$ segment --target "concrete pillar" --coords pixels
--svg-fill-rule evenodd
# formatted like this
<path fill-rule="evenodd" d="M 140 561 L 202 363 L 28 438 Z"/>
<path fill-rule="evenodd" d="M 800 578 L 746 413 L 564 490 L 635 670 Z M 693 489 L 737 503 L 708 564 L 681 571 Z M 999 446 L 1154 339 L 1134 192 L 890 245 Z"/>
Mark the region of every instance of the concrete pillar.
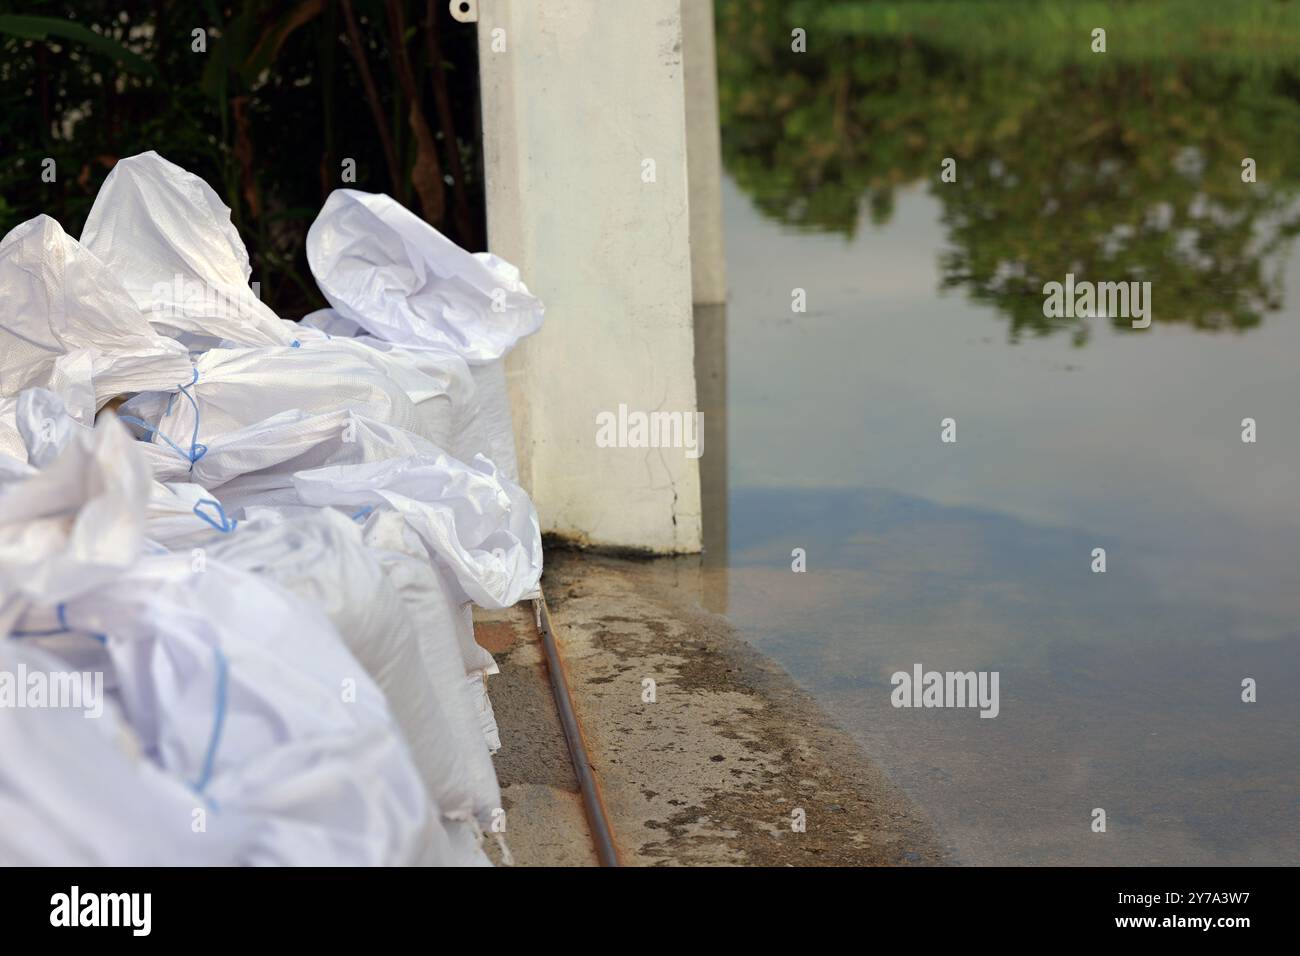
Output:
<path fill-rule="evenodd" d="M 695 365 L 697 400 L 708 424 L 709 452 L 700 461 L 701 479 L 703 558 L 700 569 L 702 605 L 710 612 L 725 614 L 728 610 L 729 502 L 727 428 L 726 274 L 721 202 L 721 155 L 713 0 L 682 0 L 683 49 L 689 183 L 692 277 L 695 330 Z"/>
<path fill-rule="evenodd" d="M 518 346 L 507 362 L 522 481 L 534 497 L 545 532 L 595 545 L 664 553 L 699 551 L 701 544 L 699 463 L 682 448 L 597 447 L 597 420 L 601 413 L 696 412 L 692 330 L 691 258 L 680 0 L 478 0 L 478 15 L 485 179 L 490 249 L 519 266 L 526 282 L 548 305 L 544 330 Z M 702 449 L 708 455 L 708 419 Z"/>
<path fill-rule="evenodd" d="M 703 558 L 701 565 L 702 583 L 701 601 L 706 610 L 720 614 L 728 613 L 729 497 L 727 402 L 727 355 L 726 346 L 727 320 L 725 304 L 697 304 L 695 308 L 695 371 L 699 406 L 708 424 L 708 453 L 700 458 Z"/>
<path fill-rule="evenodd" d="M 693 302 L 698 305 L 716 305 L 726 302 L 727 292 L 721 202 L 721 158 L 713 0 L 682 0 L 683 48 L 689 181 Z"/>

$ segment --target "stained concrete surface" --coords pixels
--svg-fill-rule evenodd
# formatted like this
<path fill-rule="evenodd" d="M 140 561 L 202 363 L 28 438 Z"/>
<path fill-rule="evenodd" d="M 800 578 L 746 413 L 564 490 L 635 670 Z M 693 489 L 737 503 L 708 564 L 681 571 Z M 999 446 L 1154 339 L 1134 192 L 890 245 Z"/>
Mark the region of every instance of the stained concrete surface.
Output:
<path fill-rule="evenodd" d="M 926 819 L 785 674 L 746 644 L 724 619 L 704 612 L 663 582 L 653 563 L 552 550 L 543 583 L 577 711 L 625 865 L 870 865 L 943 863 L 946 859 Z M 528 612 L 515 611 L 527 619 L 498 659 L 503 672 L 488 683 L 505 745 L 496 762 L 509 800 L 510 844 L 518 863 L 557 864 L 592 859 L 580 802 L 547 686 L 545 667 Z M 803 810 L 807 830 L 795 831 L 796 810 Z M 644 701 L 647 677 L 654 682 L 654 702 Z M 492 642 L 480 624 L 480 641 Z"/>
<path fill-rule="evenodd" d="M 501 672 L 488 678 L 487 686 L 500 732 L 502 747 L 494 757 L 505 810 L 505 840 L 515 866 L 596 866 L 597 861 L 588 830 L 576 778 L 550 690 L 545 664 L 529 602 L 503 611 L 489 612 L 475 609 L 475 637 L 496 659 Z M 494 862 L 503 863 L 502 853 L 493 840 L 484 845 Z"/>

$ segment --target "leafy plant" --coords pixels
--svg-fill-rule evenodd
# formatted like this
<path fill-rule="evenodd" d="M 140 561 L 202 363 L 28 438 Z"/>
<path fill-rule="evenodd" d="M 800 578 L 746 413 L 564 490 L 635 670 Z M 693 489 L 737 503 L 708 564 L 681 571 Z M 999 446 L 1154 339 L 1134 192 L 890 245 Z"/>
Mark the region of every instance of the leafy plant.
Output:
<path fill-rule="evenodd" d="M 98 0 L 33 0 L 20 15 L 0 8 L 0 137 L 6 160 L 0 167 L 0 231 L 42 212 L 55 216 L 72 235 L 78 234 L 100 184 L 118 158 L 151 149 L 206 179 L 223 196 L 247 245 L 264 301 L 289 318 L 322 305 L 302 251 L 307 228 L 330 190 L 342 186 L 391 194 L 468 249 L 483 248 L 485 230 L 478 145 L 477 58 L 474 28 L 453 21 L 444 3 L 427 0 L 202 0 L 200 4 L 165 1 L 130 6 Z M 343 160 L 355 163 L 356 183 L 342 181 Z M 55 180 L 42 179 L 47 160 L 53 160 Z"/>

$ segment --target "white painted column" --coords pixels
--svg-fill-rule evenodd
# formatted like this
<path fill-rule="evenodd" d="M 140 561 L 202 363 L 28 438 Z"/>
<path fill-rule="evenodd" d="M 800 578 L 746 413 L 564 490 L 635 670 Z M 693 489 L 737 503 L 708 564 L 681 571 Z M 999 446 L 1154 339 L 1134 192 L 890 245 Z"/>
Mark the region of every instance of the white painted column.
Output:
<path fill-rule="evenodd" d="M 596 445 L 597 415 L 620 410 L 695 413 L 696 399 L 693 363 L 690 227 L 682 54 L 681 0 L 478 0 L 478 23 L 489 244 L 492 251 L 519 266 L 527 285 L 547 303 L 544 329 L 514 350 L 507 363 L 522 482 L 534 498 L 545 531 L 593 545 L 668 553 L 698 551 L 701 545 L 699 463 L 681 448 L 601 448 Z M 703 450 L 709 449 L 706 419 Z"/>
<path fill-rule="evenodd" d="M 683 48 L 689 181 L 693 300 L 698 305 L 717 305 L 725 302 L 727 296 L 724 238 L 721 204 L 721 154 L 713 0 L 681 0 L 683 21 Z"/>

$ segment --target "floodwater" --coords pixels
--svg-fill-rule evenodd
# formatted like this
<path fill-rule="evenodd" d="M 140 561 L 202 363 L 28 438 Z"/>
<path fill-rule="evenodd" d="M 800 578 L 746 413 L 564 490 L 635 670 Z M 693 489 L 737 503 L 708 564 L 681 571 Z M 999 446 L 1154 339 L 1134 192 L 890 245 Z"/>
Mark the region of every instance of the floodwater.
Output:
<path fill-rule="evenodd" d="M 1251 194 L 1198 136 L 1165 130 L 1149 149 L 1170 165 L 1140 175 L 1123 143 L 1067 161 L 1008 169 L 978 144 L 955 184 L 938 184 L 938 174 L 885 175 L 842 210 L 784 195 L 797 171 L 772 188 L 754 166 L 753 129 L 727 129 L 743 145 L 743 157 L 729 156 L 724 198 L 730 303 L 697 312 L 698 378 L 706 417 L 704 605 L 729 617 L 753 644 L 779 661 L 934 820 L 957 862 L 985 864 L 1295 864 L 1300 858 L 1300 248 L 1290 241 L 1296 194 L 1280 181 Z M 1073 271 L 1092 280 L 1151 280 L 1153 324 L 1140 332 L 1118 318 L 1042 319 L 1041 283 Z M 891 674 L 922 670 L 998 673 L 998 714 L 989 720 L 972 707 L 895 708 Z M 1095 187 L 1097 203 L 1054 196 L 1053 176 Z M 1033 196 L 1031 215 L 980 197 L 993 189 Z M 955 442 L 940 440 L 943 420 L 955 420 Z M 1256 442 L 1242 442 L 1245 418 L 1256 421 Z M 794 549 L 806 552 L 806 572 L 792 571 Z M 806 312 L 794 311 L 795 289 L 806 292 Z M 1105 572 L 1094 571 L 1097 548 L 1105 549 Z M 1244 682 L 1255 682 L 1255 701 L 1243 701 Z"/>

